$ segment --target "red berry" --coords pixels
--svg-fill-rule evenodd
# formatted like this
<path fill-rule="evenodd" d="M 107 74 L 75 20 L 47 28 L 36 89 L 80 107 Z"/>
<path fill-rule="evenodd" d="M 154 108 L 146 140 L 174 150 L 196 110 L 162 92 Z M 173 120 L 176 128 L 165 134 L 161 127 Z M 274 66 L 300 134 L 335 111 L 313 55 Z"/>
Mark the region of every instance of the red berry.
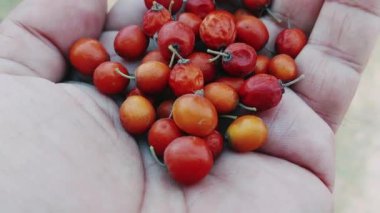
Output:
<path fill-rule="evenodd" d="M 221 155 L 224 145 L 224 141 L 223 137 L 219 132 L 215 130 L 214 132 L 209 135 L 205 138 L 204 138 L 208 147 L 212 153 L 214 158 L 215 159 Z"/>
<path fill-rule="evenodd" d="M 178 127 L 183 131 L 189 134 L 201 137 L 205 137 L 213 132 L 217 126 L 218 122 L 218 117 L 217 112 L 213 104 L 207 99 L 205 97 L 193 94 L 188 94 L 177 98 L 173 105 L 173 118 Z"/>
<path fill-rule="evenodd" d="M 264 145 L 267 139 L 268 135 L 268 129 L 266 125 L 261 118 L 253 115 L 246 115 L 236 119 L 233 123 L 231 123 L 226 132 L 226 136 L 231 147 L 234 151 L 241 152 L 251 152 L 256 150 Z"/>
<path fill-rule="evenodd" d="M 194 33 L 191 28 L 184 24 L 175 20 L 164 25 L 161 29 L 158 34 L 158 43 L 159 49 L 163 57 L 168 60 L 170 59 L 173 53 L 169 49 L 170 45 L 174 47 L 178 52 L 181 56 L 185 57 L 191 54 L 193 50 L 195 43 L 195 37 Z"/>
<path fill-rule="evenodd" d="M 204 84 L 204 80 L 202 72 L 199 68 L 191 63 L 180 63 L 176 65 L 175 65 L 170 74 L 170 76 L 169 83 L 170 87 L 176 96 L 180 96 L 186 94 L 193 93 L 203 88 Z"/>
<path fill-rule="evenodd" d="M 175 139 L 166 149 L 164 155 L 164 160 L 170 175 L 175 181 L 181 184 L 188 185 L 194 184 L 202 180 L 209 173 L 212 168 L 213 164 L 213 156 L 206 143 L 204 139 L 192 136 L 187 136 Z"/>
<path fill-rule="evenodd" d="M 296 79 L 298 75 L 297 65 L 296 64 L 293 58 L 285 54 L 282 54 L 278 55 L 273 58 L 272 59 L 269 64 L 269 74 L 273 75 L 274 76 L 284 82 L 288 82 Z"/>
<path fill-rule="evenodd" d="M 190 27 L 193 31 L 196 36 L 199 36 L 199 30 L 202 20 L 200 17 L 192 13 L 181 13 L 178 18 L 178 21 Z"/>
<path fill-rule="evenodd" d="M 142 134 L 146 132 L 151 126 L 155 120 L 155 111 L 150 101 L 145 98 L 146 97 L 140 96 L 129 96 L 123 103 L 120 108 L 120 119 L 123 126 L 128 133 L 136 135 Z"/>
<path fill-rule="evenodd" d="M 136 84 L 139 89 L 140 90 L 145 94 L 157 94 L 162 93 L 168 84 L 168 82 L 170 74 L 170 69 L 167 65 L 160 62 L 155 61 L 151 61 L 142 64 L 137 68 L 135 72 L 136 80 Z"/>
<path fill-rule="evenodd" d="M 150 37 L 153 37 L 162 27 L 162 26 L 171 21 L 172 18 L 170 12 L 166 9 L 161 6 L 156 6 L 158 7 L 154 7 L 146 12 L 144 15 L 143 20 L 143 30 L 146 35 Z"/>
<path fill-rule="evenodd" d="M 234 19 L 234 16 L 230 13 L 226 11 L 218 10 L 219 11 L 214 11 L 208 14 L 205 18 L 201 24 L 200 29 L 200 34 L 201 40 L 205 43 L 207 47 L 214 49 L 219 49 L 227 46 L 231 44 L 235 41 L 236 35 L 236 27 Z"/>
<path fill-rule="evenodd" d="M 144 33 L 139 26 L 135 25 L 131 25 L 122 29 L 117 35 L 114 42 L 114 47 L 117 54 L 126 60 L 136 60 L 143 56 L 149 44 L 149 40 L 148 38 Z"/>
<path fill-rule="evenodd" d="M 299 54 L 306 44 L 307 42 L 307 37 L 303 31 L 299 29 L 285 29 L 277 36 L 276 43 L 276 49 L 277 53 L 282 54 L 286 54 L 294 58 Z"/>
<path fill-rule="evenodd" d="M 187 0 L 185 10 L 186 12 L 190 12 L 195 14 L 202 18 L 202 19 L 206 17 L 210 12 L 215 10 L 215 5 L 214 0 Z"/>
<path fill-rule="evenodd" d="M 256 74 L 268 74 L 269 70 L 269 64 L 271 60 L 271 59 L 266 56 L 262 55 L 258 55 L 257 58 L 256 64 L 254 72 Z"/>
<path fill-rule="evenodd" d="M 236 21 L 237 37 L 237 41 L 245 43 L 251 46 L 257 51 L 261 50 L 266 44 L 268 42 L 269 38 L 269 33 L 267 28 L 263 22 L 259 19 L 253 16 L 245 16 Z"/>
<path fill-rule="evenodd" d="M 110 60 L 110 57 L 103 45 L 98 41 L 94 39 L 88 38 L 81 38 L 74 43 L 71 47 L 69 53 L 69 57 L 70 61 L 74 68 L 84 75 L 88 75 L 89 76 L 93 75 L 94 70 L 102 63 Z"/>
<path fill-rule="evenodd" d="M 254 70 L 256 64 L 257 56 L 255 49 L 248 45 L 244 43 L 234 43 L 230 45 L 224 50 L 224 57 L 223 55 L 222 65 L 225 72 L 232 76 L 240 77 L 244 77 L 252 73 Z"/>
<path fill-rule="evenodd" d="M 283 91 L 283 87 L 280 81 L 276 77 L 266 74 L 260 74 L 252 77 L 248 79 L 240 89 L 239 91 L 240 101 L 247 106 L 256 108 L 257 110 L 262 111 L 270 109 L 278 105 L 282 98 Z"/>
<path fill-rule="evenodd" d="M 208 61 L 213 58 L 213 56 L 209 54 L 201 52 L 193 52 L 188 58 L 192 64 L 193 64 L 199 68 L 200 68 L 203 74 L 204 79 L 204 83 L 207 83 L 212 81 L 215 79 L 217 72 L 217 68 L 215 63 L 213 62 Z"/>
<path fill-rule="evenodd" d="M 226 114 L 230 113 L 235 110 L 239 102 L 239 96 L 237 92 L 232 88 L 226 84 L 225 83 L 217 82 L 213 82 L 213 83 L 206 85 L 204 89 L 204 97 L 205 97 L 212 102 L 216 109 L 218 113 L 222 114 Z"/>
<path fill-rule="evenodd" d="M 93 77 L 93 82 L 95 86 L 100 92 L 104 94 L 111 95 L 120 93 L 127 87 L 129 83 L 129 79 L 124 78 L 120 74 L 116 72 L 116 69 L 125 74 L 128 75 L 128 70 L 121 64 L 117 62 L 104 62 L 95 69 Z"/>
<path fill-rule="evenodd" d="M 165 150 L 170 143 L 177 138 L 181 137 L 182 135 L 181 131 L 180 130 L 176 125 L 173 120 L 167 118 L 158 120 L 153 124 L 148 133 L 148 141 L 151 147 L 152 145 L 157 156 L 163 156 Z"/>
<path fill-rule="evenodd" d="M 148 9 L 152 8 L 153 4 L 153 1 L 155 1 L 160 4 L 164 6 L 168 10 L 172 0 L 144 0 L 145 4 L 147 8 Z M 183 2 L 183 0 L 174 0 L 174 3 L 172 7 L 172 12 L 175 13 L 181 9 Z"/>

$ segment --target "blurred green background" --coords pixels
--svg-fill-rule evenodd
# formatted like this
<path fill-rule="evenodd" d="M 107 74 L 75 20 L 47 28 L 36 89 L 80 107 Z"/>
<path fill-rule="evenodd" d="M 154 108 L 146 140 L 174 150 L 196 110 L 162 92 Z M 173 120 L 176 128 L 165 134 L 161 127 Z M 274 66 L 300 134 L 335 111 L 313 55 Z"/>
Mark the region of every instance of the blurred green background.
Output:
<path fill-rule="evenodd" d="M 336 159 L 337 165 L 336 189 L 335 193 L 336 207 L 336 213 L 375 213 L 380 212 L 380 134 L 380 100 L 379 96 L 380 86 L 380 49 L 380 42 L 379 42 L 363 76 L 360 86 L 347 115 L 344 120 L 342 126 L 337 135 L 337 155 Z M 0 19 L 4 18 L 8 12 L 22 0 L 0 0 Z M 109 0 L 113 4 L 116 0 Z"/>

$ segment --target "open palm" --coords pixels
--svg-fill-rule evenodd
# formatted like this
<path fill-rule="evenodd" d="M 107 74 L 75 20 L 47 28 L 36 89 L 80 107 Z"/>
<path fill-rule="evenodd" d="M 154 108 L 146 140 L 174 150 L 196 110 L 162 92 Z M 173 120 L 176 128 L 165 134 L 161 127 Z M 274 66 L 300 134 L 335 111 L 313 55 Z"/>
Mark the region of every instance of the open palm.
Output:
<path fill-rule="evenodd" d="M 112 100 L 100 94 L 92 87 L 76 83 L 53 83 L 60 81 L 66 70 L 65 57 L 72 42 L 81 37 L 99 37 L 111 53 L 113 39 L 118 29 L 129 24 L 139 24 L 145 8 L 142 0 L 120 0 L 106 19 L 106 0 L 24 0 L 0 26 L 0 137 L 0 204 L 2 212 L 206 212 L 331 212 L 334 175 L 334 135 L 355 92 L 360 76 L 379 33 L 380 2 L 376 0 L 353 1 L 349 0 L 324 1 L 320 0 L 275 0 L 272 9 L 283 17 L 289 17 L 293 24 L 311 33 L 309 42 L 297 59 L 300 71 L 308 77 L 291 90 L 287 90 L 281 103 L 277 108 L 260 114 L 270 127 L 269 141 L 260 153 L 238 154 L 226 151 L 216 163 L 210 175 L 197 185 L 189 187 L 182 187 L 171 181 L 165 170 L 157 165 L 148 154 L 146 145 L 137 143 L 125 133 L 119 122 L 118 107 Z M 273 38 L 281 28 L 269 18 L 264 18 Z M 273 40 L 267 45 L 272 48 Z M 113 60 L 119 60 L 115 54 Z"/>

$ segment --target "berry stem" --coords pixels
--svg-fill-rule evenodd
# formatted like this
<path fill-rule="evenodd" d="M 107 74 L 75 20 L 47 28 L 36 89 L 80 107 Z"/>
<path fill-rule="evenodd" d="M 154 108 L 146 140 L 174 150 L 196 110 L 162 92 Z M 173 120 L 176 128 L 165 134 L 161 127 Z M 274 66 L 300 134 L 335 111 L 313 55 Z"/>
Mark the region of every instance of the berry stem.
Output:
<path fill-rule="evenodd" d="M 230 55 L 229 54 L 222 51 L 216 51 L 209 49 L 207 49 L 207 53 L 208 53 L 219 56 L 220 57 L 221 56 L 226 57 L 230 57 Z"/>
<path fill-rule="evenodd" d="M 215 56 L 215 57 L 208 60 L 211 64 L 212 63 L 218 60 L 221 56 L 222 55 L 219 55 Z"/>
<path fill-rule="evenodd" d="M 158 156 L 157 156 L 153 146 L 150 146 L 149 148 L 150 150 L 150 154 L 151 152 L 152 156 L 154 159 L 160 166 L 165 167 L 167 166 L 159 160 Z"/>
<path fill-rule="evenodd" d="M 132 80 L 136 79 L 136 77 L 135 76 L 131 76 L 127 75 L 122 72 L 121 72 L 119 68 L 116 68 L 115 71 L 120 75 L 125 78 Z"/>
<path fill-rule="evenodd" d="M 151 10 L 154 11 L 160 11 L 165 8 L 160 4 L 155 1 L 153 1 L 152 4 L 153 4 Z"/>
<path fill-rule="evenodd" d="M 280 18 L 277 17 L 269 8 L 270 7 L 266 7 L 265 9 L 269 15 L 270 16 L 278 23 L 279 23 L 279 24 L 283 22 Z"/>
<path fill-rule="evenodd" d="M 249 107 L 241 103 L 237 104 L 242 108 L 249 111 L 256 112 L 257 112 L 257 109 L 254 107 Z"/>
<path fill-rule="evenodd" d="M 171 52 L 175 54 L 179 59 L 186 60 L 186 59 L 181 56 L 178 52 L 177 50 L 173 45 L 169 45 L 168 48 Z"/>
<path fill-rule="evenodd" d="M 297 83 L 305 78 L 305 75 L 303 74 L 296 79 L 287 83 L 283 84 L 283 87 L 289 87 Z"/>
<path fill-rule="evenodd" d="M 291 29 L 292 27 L 292 25 L 290 21 L 290 19 L 288 16 L 287 21 L 287 25 L 288 29 Z"/>
<path fill-rule="evenodd" d="M 228 115 L 221 115 L 218 117 L 223 118 L 225 118 L 235 120 L 239 117 L 238 116 Z"/>
<path fill-rule="evenodd" d="M 168 67 L 172 67 L 173 65 L 175 56 L 177 56 L 179 59 L 178 63 L 188 63 L 189 61 L 189 59 L 184 58 L 179 54 L 177 50 L 173 45 L 169 45 L 168 48 L 172 53 L 172 56 L 171 61 L 169 65 L 171 65 Z"/>
<path fill-rule="evenodd" d="M 175 55 L 176 56 L 174 52 L 173 51 L 169 65 L 170 68 L 172 68 L 174 64 L 175 59 Z"/>
<path fill-rule="evenodd" d="M 173 118 L 173 110 L 171 110 L 168 118 L 171 119 Z"/>
<path fill-rule="evenodd" d="M 170 2 L 170 4 L 168 9 L 170 14 L 172 15 L 172 9 L 174 5 L 175 1 L 173 0 Z"/>

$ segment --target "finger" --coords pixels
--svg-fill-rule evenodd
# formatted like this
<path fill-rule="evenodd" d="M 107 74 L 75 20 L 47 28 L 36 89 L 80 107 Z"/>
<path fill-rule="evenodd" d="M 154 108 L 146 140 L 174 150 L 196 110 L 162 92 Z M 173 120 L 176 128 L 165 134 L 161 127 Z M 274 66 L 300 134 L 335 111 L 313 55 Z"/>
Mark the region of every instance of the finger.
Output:
<path fill-rule="evenodd" d="M 119 0 L 112 8 L 108 15 L 106 25 L 106 30 L 115 30 L 117 31 L 124 27 L 128 25 L 139 25 L 142 23 L 143 15 L 144 17 L 144 12 L 147 10 L 145 6 L 144 1 L 140 0 Z"/>
<path fill-rule="evenodd" d="M 302 73 L 306 74 L 307 78 L 303 81 L 295 86 L 295 91 L 331 126 L 333 130 L 337 130 L 348 107 L 353 97 L 360 78 L 360 74 L 363 70 L 375 45 L 376 41 L 380 34 L 380 2 L 376 0 L 356 1 L 326 1 L 322 9 L 321 13 L 307 45 L 298 57 L 297 62 Z"/>
<path fill-rule="evenodd" d="M 322 0 L 274 0 L 272 4 L 271 8 L 275 13 L 280 15 L 280 19 L 281 17 L 286 23 L 288 18 L 291 24 L 300 28 L 307 32 L 310 32 L 314 25 L 318 17 L 319 13 L 324 1 Z"/>
<path fill-rule="evenodd" d="M 71 44 L 80 37 L 98 37 L 103 27 L 106 11 L 106 0 L 84 0 L 80 1 L 72 0 L 58 0 L 54 1 L 44 0 L 25 0 L 1 23 L 0 28 L 0 67 L 0 73 L 8 73 L 18 75 L 26 75 L 43 77 L 53 81 L 59 80 L 64 73 L 65 67 L 65 61 L 64 56 L 68 51 Z"/>

